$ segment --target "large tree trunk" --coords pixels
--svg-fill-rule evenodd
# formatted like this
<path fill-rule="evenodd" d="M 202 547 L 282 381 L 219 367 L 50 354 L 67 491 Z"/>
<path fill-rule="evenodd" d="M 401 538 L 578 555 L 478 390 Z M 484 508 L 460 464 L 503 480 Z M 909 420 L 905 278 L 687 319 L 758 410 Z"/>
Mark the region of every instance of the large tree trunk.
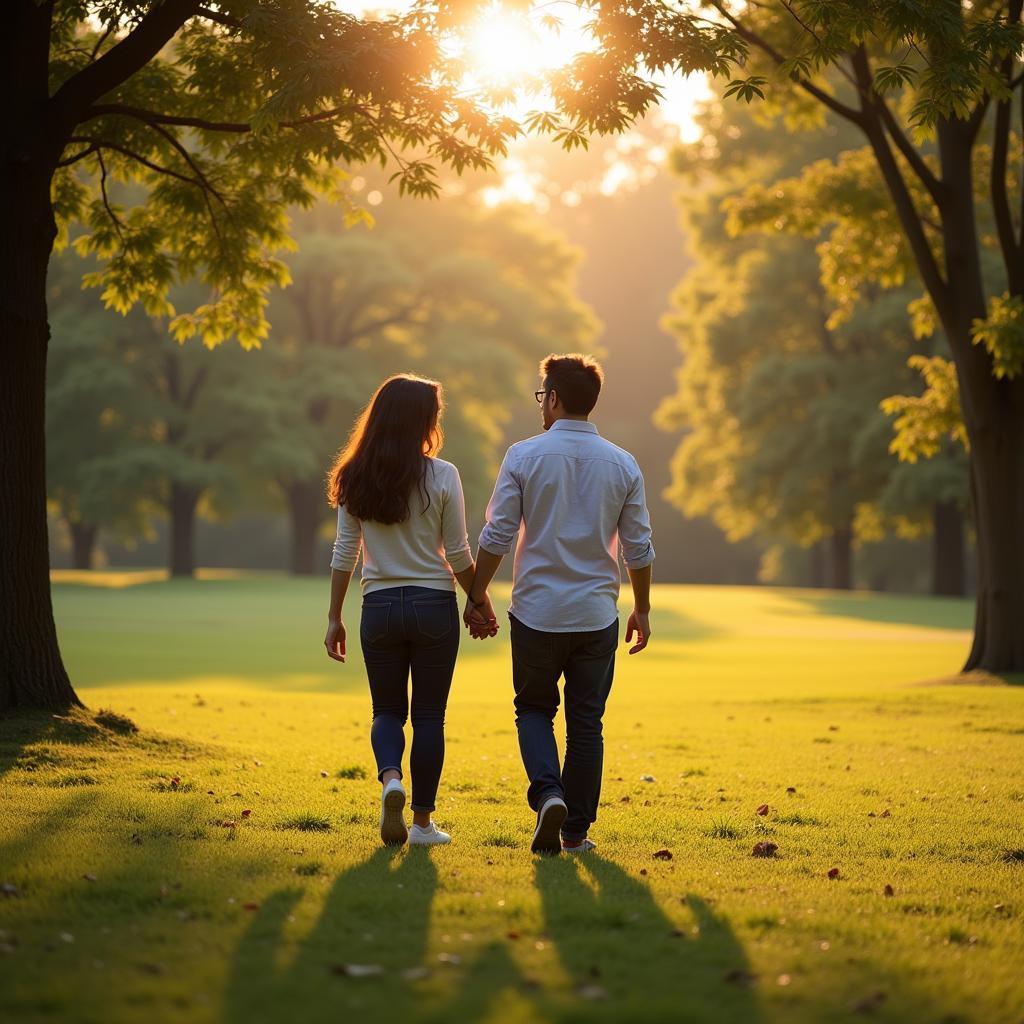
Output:
<path fill-rule="evenodd" d="M 91 570 L 93 563 L 93 556 L 99 528 L 95 525 L 69 520 L 68 524 L 72 543 L 72 565 L 75 570 Z"/>
<path fill-rule="evenodd" d="M 325 517 L 325 504 L 322 485 L 319 480 L 312 482 L 291 483 L 285 488 L 289 506 L 291 531 L 291 573 L 298 575 L 312 575 L 316 569 L 314 564 L 318 529 Z"/>
<path fill-rule="evenodd" d="M 983 669 L 993 672 L 1024 672 L 1024 435 L 1024 377 L 996 379 L 991 357 L 984 347 L 973 343 L 973 321 L 987 316 L 974 205 L 971 156 L 963 121 L 942 121 L 938 129 L 939 151 L 947 193 L 943 215 L 943 243 L 949 292 L 948 301 L 937 305 L 956 363 L 962 411 L 970 445 L 971 491 L 978 538 L 977 551 L 978 575 L 974 641 L 964 669 Z"/>
<path fill-rule="evenodd" d="M 835 529 L 830 539 L 831 561 L 831 575 L 830 584 L 833 589 L 847 590 L 852 589 L 852 530 L 847 527 Z"/>
<path fill-rule="evenodd" d="M 45 59 L 50 14 L 39 5 L 18 4 L 8 13 L 0 49 L 0 88 L 10 101 L 0 144 L 0 426 L 0 577 L 4 593 L 0 606 L 0 714 L 27 707 L 60 710 L 79 703 L 63 664 L 58 646 L 50 596 L 48 536 L 46 508 L 44 417 L 46 360 L 49 335 L 46 304 L 46 272 L 56 230 L 48 192 L 58 152 L 45 137 Z"/>
<path fill-rule="evenodd" d="M 974 641 L 964 670 L 979 668 L 994 672 L 1024 672 L 1024 380 L 992 382 L 995 408 L 976 425 L 971 440 L 971 476 L 975 518 L 978 525 L 977 562 L 977 594 Z"/>
<path fill-rule="evenodd" d="M 196 509 L 200 493 L 197 489 L 173 482 L 170 488 L 169 510 L 170 514 L 170 572 L 173 577 L 192 577 L 195 571 L 194 556 L 194 529 Z"/>
<path fill-rule="evenodd" d="M 818 541 L 812 545 L 809 551 L 809 567 L 810 581 L 809 585 L 813 588 L 824 588 L 826 584 L 826 554 L 824 541 Z"/>
<path fill-rule="evenodd" d="M 966 593 L 965 578 L 965 557 L 963 519 L 959 505 L 955 501 L 935 502 L 933 509 L 932 593 L 941 596 L 962 596 Z"/>

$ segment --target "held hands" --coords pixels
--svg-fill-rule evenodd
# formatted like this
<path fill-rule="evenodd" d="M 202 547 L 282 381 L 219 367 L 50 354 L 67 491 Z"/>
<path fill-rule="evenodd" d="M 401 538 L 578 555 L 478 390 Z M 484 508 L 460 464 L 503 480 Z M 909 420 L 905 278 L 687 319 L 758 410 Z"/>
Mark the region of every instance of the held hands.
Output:
<path fill-rule="evenodd" d="M 340 618 L 336 620 L 329 620 L 327 631 L 324 643 L 328 656 L 334 660 L 344 663 L 346 659 L 346 630 L 343 622 Z"/>
<path fill-rule="evenodd" d="M 635 631 L 637 642 L 629 649 L 628 654 L 633 655 L 644 650 L 649 643 L 651 632 L 649 621 L 649 612 L 639 612 L 634 608 L 628 619 L 625 641 L 630 643 Z"/>
<path fill-rule="evenodd" d="M 483 639 L 495 636 L 498 631 L 498 622 L 489 595 L 485 595 L 483 600 L 476 605 L 468 598 L 463 616 L 463 620 L 473 639 Z"/>

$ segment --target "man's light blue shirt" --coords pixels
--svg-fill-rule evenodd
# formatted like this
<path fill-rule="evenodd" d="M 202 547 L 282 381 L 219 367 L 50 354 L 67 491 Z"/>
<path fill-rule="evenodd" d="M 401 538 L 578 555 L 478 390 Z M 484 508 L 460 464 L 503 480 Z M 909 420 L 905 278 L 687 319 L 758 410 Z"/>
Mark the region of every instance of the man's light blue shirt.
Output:
<path fill-rule="evenodd" d="M 605 629 L 615 621 L 620 584 L 619 549 L 628 568 L 641 568 L 654 562 L 654 552 L 642 474 L 634 457 L 601 437 L 592 422 L 559 419 L 544 433 L 510 446 L 503 461 L 487 511 L 487 522 L 480 535 L 479 546 L 492 554 L 505 555 L 515 546 L 511 615 L 530 628 L 548 632 L 578 632 Z"/>

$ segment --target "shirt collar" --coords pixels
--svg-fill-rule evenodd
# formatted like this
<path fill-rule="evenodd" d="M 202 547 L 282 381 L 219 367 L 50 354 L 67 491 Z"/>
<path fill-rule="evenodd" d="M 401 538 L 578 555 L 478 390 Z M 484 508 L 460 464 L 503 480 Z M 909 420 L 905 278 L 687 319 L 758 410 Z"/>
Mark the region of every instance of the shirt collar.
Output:
<path fill-rule="evenodd" d="M 560 419 L 551 424 L 550 430 L 557 430 L 555 429 L 583 432 L 597 434 L 598 432 L 596 425 L 589 421 L 581 421 L 565 419 Z"/>

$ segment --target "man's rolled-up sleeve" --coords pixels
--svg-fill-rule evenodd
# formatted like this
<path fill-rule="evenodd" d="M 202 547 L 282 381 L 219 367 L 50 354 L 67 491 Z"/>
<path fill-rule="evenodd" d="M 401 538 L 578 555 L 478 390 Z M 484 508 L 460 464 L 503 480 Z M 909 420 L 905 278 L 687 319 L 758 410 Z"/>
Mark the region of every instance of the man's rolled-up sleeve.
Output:
<path fill-rule="evenodd" d="M 522 486 L 514 468 L 514 457 L 511 448 L 506 453 L 499 471 L 493 492 L 487 508 L 487 521 L 480 535 L 478 547 L 494 555 L 507 555 L 515 543 L 522 520 Z"/>
<path fill-rule="evenodd" d="M 359 557 L 362 540 L 361 522 L 358 518 L 350 514 L 344 506 L 339 506 L 337 535 L 334 543 L 331 564 L 331 568 L 341 571 L 350 572 L 354 570 Z"/>
<path fill-rule="evenodd" d="M 624 563 L 628 568 L 639 569 L 651 564 L 656 557 L 652 542 L 652 532 L 649 513 L 646 503 L 643 476 L 637 468 L 635 477 L 632 481 L 618 521 L 618 533 Z"/>

